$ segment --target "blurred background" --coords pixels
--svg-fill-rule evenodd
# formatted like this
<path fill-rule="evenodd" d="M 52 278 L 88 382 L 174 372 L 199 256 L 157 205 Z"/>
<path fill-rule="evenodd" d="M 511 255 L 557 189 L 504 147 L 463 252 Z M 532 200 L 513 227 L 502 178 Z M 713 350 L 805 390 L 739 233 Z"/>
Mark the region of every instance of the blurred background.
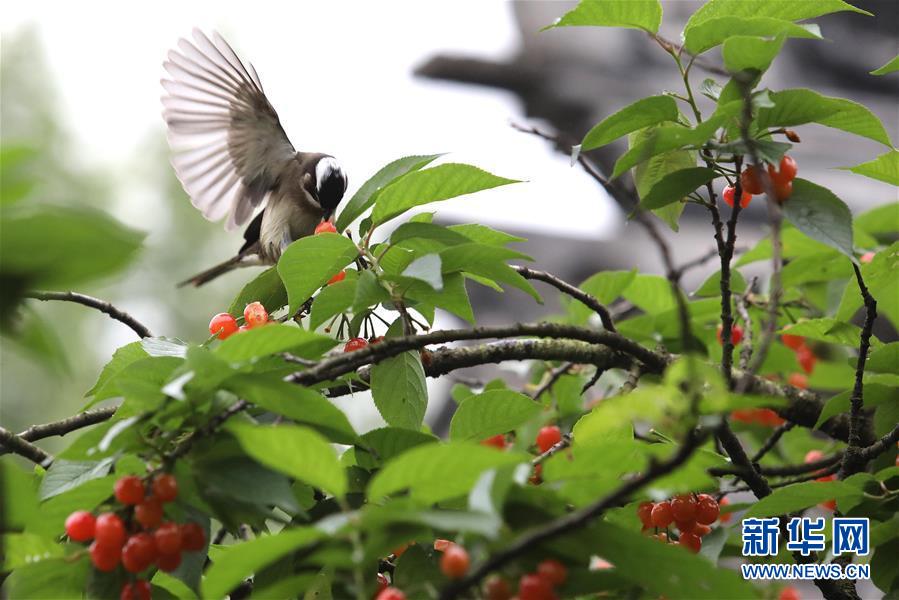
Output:
<path fill-rule="evenodd" d="M 539 266 L 575 283 L 600 270 L 633 268 L 660 273 L 658 257 L 640 228 L 628 224 L 609 198 L 583 172 L 544 141 L 512 130 L 509 121 L 534 123 L 578 140 L 597 121 L 644 95 L 681 87 L 669 58 L 644 34 L 586 27 L 538 32 L 575 4 L 567 2 L 383 2 L 200 2 L 110 3 L 20 2 L 3 5 L 0 75 L 2 146 L 25 146 L 36 153 L 29 166 L 37 183 L 25 201 L 97 207 L 147 235 L 138 259 L 121 275 L 80 287 L 79 291 L 107 299 L 145 323 L 154 333 L 203 341 L 210 315 L 226 309 L 251 272 L 234 272 L 201 289 L 176 289 L 174 283 L 234 253 L 242 239 L 205 220 L 191 206 L 169 167 L 159 100 L 165 53 L 195 27 L 220 31 L 244 60 L 252 62 L 295 147 L 335 154 L 350 176 L 350 194 L 383 164 L 403 155 L 448 152 L 447 160 L 472 163 L 498 174 L 526 181 L 439 205 L 439 222 L 481 222 L 530 239 L 522 247 Z M 5 336 L 0 347 L 0 424 L 13 431 L 73 414 L 86 402 L 82 396 L 116 348 L 135 339 L 131 331 L 95 311 L 69 304 L 28 302 L 58 336 L 63 353 L 34 355 Z M 855 1 L 877 17 L 841 13 L 816 20 L 829 42 L 791 40 L 764 80 L 772 89 L 812 86 L 824 93 L 863 102 L 881 118 L 894 140 L 899 139 L 898 78 L 866 75 L 897 54 L 899 2 Z M 802 175 L 832 189 L 856 212 L 897 198 L 893 187 L 833 168 L 866 162 L 884 151 L 873 142 L 817 126 L 798 128 L 804 142 L 794 150 Z M 522 293 L 470 289 L 476 316 L 485 324 L 533 319 L 557 309 L 555 292 L 538 285 L 548 304 L 542 308 Z M 673 249 L 679 263 L 705 254 L 714 246 L 707 214 L 689 206 Z M 666 0 L 662 34 L 676 41 L 688 16 L 702 2 Z M 740 230 L 740 243 L 747 246 L 765 234 L 762 203 L 751 204 Z M 379 424 L 371 403 L 346 398 L 354 423 L 363 431 Z M 433 388 L 431 422 L 436 425 L 448 390 Z M 690 271 L 684 285 L 694 290 L 715 266 Z M 623 148 L 614 145 L 593 158 L 606 167 Z M 51 452 L 60 440 L 41 443 Z M 695 70 L 695 86 L 706 75 Z M 454 325 L 448 316 L 438 326 Z"/>

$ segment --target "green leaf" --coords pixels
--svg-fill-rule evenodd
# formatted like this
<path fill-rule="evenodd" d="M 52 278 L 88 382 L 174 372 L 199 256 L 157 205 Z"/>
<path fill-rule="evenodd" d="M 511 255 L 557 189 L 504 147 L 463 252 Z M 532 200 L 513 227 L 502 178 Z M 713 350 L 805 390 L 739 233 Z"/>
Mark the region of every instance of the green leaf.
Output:
<path fill-rule="evenodd" d="M 451 273 L 457 271 L 462 271 L 504 283 L 523 291 L 533 297 L 538 303 L 542 303 L 540 296 L 529 282 L 503 261 L 521 258 L 528 259 L 526 255 L 501 247 L 473 243 L 450 247 L 441 252 L 443 273 Z"/>
<path fill-rule="evenodd" d="M 305 358 L 319 358 L 323 353 L 336 345 L 336 341 L 332 338 L 307 331 L 291 325 L 271 323 L 261 327 L 251 329 L 231 336 L 221 343 L 215 350 L 216 357 L 235 363 L 287 351 Z"/>
<path fill-rule="evenodd" d="M 739 102 L 733 102 L 722 107 L 712 116 L 701 124 L 694 128 L 687 127 L 675 124 L 659 126 L 642 130 L 636 134 L 630 149 L 617 160 L 614 167 L 612 178 L 616 178 L 634 166 L 654 156 L 685 147 L 700 146 L 711 138 L 717 130 L 731 117 L 737 112 Z"/>
<path fill-rule="evenodd" d="M 206 573 L 202 583 L 202 597 L 217 600 L 223 598 L 234 588 L 244 580 L 268 565 L 291 552 L 316 542 L 325 536 L 324 532 L 309 528 L 292 528 L 273 535 L 263 536 L 250 541 L 230 546 L 218 553 Z"/>
<path fill-rule="evenodd" d="M 828 189 L 797 177 L 793 182 L 793 193 L 783 206 L 784 216 L 798 229 L 810 237 L 835 249 L 854 260 L 854 250 L 851 212 L 844 202 Z"/>
<path fill-rule="evenodd" d="M 5 278 L 22 278 L 30 288 L 69 288 L 119 271 L 135 257 L 145 234 L 127 228 L 102 212 L 75 208 L 15 206 L 12 210 L 3 211 L 3 234 L 0 240 L 0 274 Z"/>
<path fill-rule="evenodd" d="M 899 54 L 879 68 L 874 70 L 869 73 L 873 75 L 880 76 L 899 70 Z"/>
<path fill-rule="evenodd" d="M 114 397 L 116 393 L 114 389 L 105 389 L 110 382 L 115 379 L 116 375 L 129 365 L 137 361 L 149 357 L 142 347 L 140 341 L 130 343 L 117 349 L 113 355 L 112 359 L 104 367 L 96 383 L 89 391 L 85 393 L 85 396 L 99 396 L 98 400 L 105 398 Z"/>
<path fill-rule="evenodd" d="M 776 127 L 785 127 L 796 126 L 808 123 L 816 123 L 871 139 L 887 146 L 892 147 L 889 135 L 878 117 L 862 104 L 841 98 L 825 96 L 809 89 L 799 88 L 770 93 L 769 98 L 775 105 L 770 108 L 762 108 L 758 111 L 757 126 L 762 129 Z"/>
<path fill-rule="evenodd" d="M 408 299 L 424 302 L 443 309 L 465 320 L 471 324 L 475 324 L 475 319 L 468 296 L 463 275 L 459 273 L 451 273 L 445 275 L 443 279 L 443 290 L 439 292 L 434 290 L 431 286 L 422 283 L 418 285 L 414 284 L 407 289 L 405 294 Z"/>
<path fill-rule="evenodd" d="M 685 34 L 693 27 L 712 18 L 723 17 L 767 17 L 790 21 L 805 20 L 840 11 L 850 11 L 870 16 L 872 14 L 855 7 L 842 0 L 812 0 L 790 1 L 752 0 L 712 0 L 705 4 L 691 16 L 685 28 Z"/>
<path fill-rule="evenodd" d="M 786 333 L 824 342 L 849 346 L 857 346 L 859 342 L 861 331 L 859 327 L 853 324 L 832 318 L 824 318 L 812 319 L 799 322 L 781 330 L 779 333 Z M 877 343 L 876 339 L 872 337 L 872 343 Z"/>
<path fill-rule="evenodd" d="M 896 285 L 896 274 L 899 270 L 899 242 L 894 242 L 891 246 L 877 252 L 870 263 L 861 265 L 861 273 L 869 291 L 877 301 L 877 307 L 878 315 L 888 318 L 895 326 L 899 327 L 899 289 Z M 853 281 L 850 285 L 846 285 L 836 315 L 838 319 L 849 321 L 856 311 L 862 307 L 863 301 L 857 285 Z"/>
<path fill-rule="evenodd" d="M 363 184 L 352 197 L 341 212 L 336 222 L 336 228 L 341 232 L 368 209 L 377 199 L 378 194 L 386 187 L 399 178 L 412 171 L 416 171 L 423 168 L 441 156 L 441 154 L 408 156 L 398 159 L 381 168 L 378 172 Z"/>
<path fill-rule="evenodd" d="M 745 514 L 743 518 L 756 518 L 782 515 L 802 510 L 828 500 L 835 499 L 839 502 L 845 500 L 859 500 L 863 495 L 863 491 L 850 484 L 840 481 L 833 481 L 823 482 L 813 481 L 800 483 L 786 487 L 775 489 L 772 494 L 753 504 Z"/>
<path fill-rule="evenodd" d="M 371 370 L 371 389 L 376 407 L 387 423 L 393 426 L 418 430 L 422 424 L 428 401 L 424 372 L 418 351 L 408 351 L 375 364 Z"/>
<path fill-rule="evenodd" d="M 650 590 L 652 597 L 664 596 L 673 600 L 716 600 L 724 598 L 756 598 L 758 594 L 750 582 L 743 580 L 736 571 L 719 567 L 704 557 L 694 555 L 673 544 L 661 544 L 655 539 L 640 534 L 638 530 L 631 530 L 606 522 L 599 522 L 590 527 L 586 533 L 591 541 L 590 553 L 609 558 L 614 563 L 616 573 L 639 586 Z"/>
<path fill-rule="evenodd" d="M 4 583 L 5 597 L 20 599 L 32 599 L 41 598 L 57 600 L 81 598 L 85 597 L 84 593 L 91 567 L 90 561 L 86 557 L 81 560 L 72 561 L 68 558 L 57 558 L 40 561 L 23 566 L 13 571 Z"/>
<path fill-rule="evenodd" d="M 316 391 L 308 388 L 286 382 L 279 378 L 255 374 L 242 374 L 230 378 L 224 384 L 225 388 L 260 407 L 316 429 L 334 442 L 344 444 L 352 444 L 357 442 L 359 438 L 343 412 Z"/>
<path fill-rule="evenodd" d="M 425 504 L 430 504 L 465 495 L 471 490 L 481 473 L 489 469 L 504 467 L 528 461 L 528 457 L 521 453 L 512 451 L 500 452 L 473 442 L 455 441 L 449 443 L 427 444 L 409 450 L 389 461 L 381 471 L 376 474 L 369 484 L 367 495 L 371 501 L 377 502 L 386 496 L 409 488 L 413 500 Z"/>
<path fill-rule="evenodd" d="M 346 476 L 330 443 L 319 434 L 309 428 L 290 425 L 268 426 L 258 426 L 231 421 L 227 427 L 241 445 L 246 453 L 262 464 L 306 483 L 314 487 L 318 487 L 338 497 L 344 497 L 347 487 Z"/>
<path fill-rule="evenodd" d="M 605 145 L 625 135 L 650 126 L 665 122 L 677 122 L 679 113 L 675 99 L 670 96 L 651 96 L 640 100 L 614 113 L 596 125 L 587 133 L 582 142 L 582 151 L 588 151 Z"/>
<path fill-rule="evenodd" d="M 100 461 L 78 461 L 56 460 L 47 472 L 42 481 L 39 490 L 39 499 L 43 501 L 71 490 L 83 484 L 88 481 L 104 477 L 109 473 L 113 463 L 113 458 L 107 458 Z"/>
<path fill-rule="evenodd" d="M 472 240 L 463 234 L 454 231 L 444 226 L 428 223 L 409 222 L 401 225 L 392 233 L 390 239 L 392 244 L 396 245 L 404 241 L 414 239 L 425 239 L 431 241 L 435 241 L 444 246 L 456 245 L 466 243 L 470 243 Z"/>
<path fill-rule="evenodd" d="M 854 173 L 894 185 L 899 185 L 899 151 L 895 150 L 891 150 L 870 161 L 851 167 L 840 167 L 841 169 L 848 170 Z"/>
<path fill-rule="evenodd" d="M 601 304 L 608 305 L 617 299 L 636 277 L 636 270 L 629 271 L 605 271 L 594 274 L 581 283 L 578 287 L 582 290 L 594 296 Z M 580 324 L 586 323 L 594 311 L 579 301 L 572 301 L 568 306 L 568 311 L 575 323 Z"/>
<path fill-rule="evenodd" d="M 518 181 L 496 176 L 471 165 L 452 163 L 448 163 L 420 171 L 411 172 L 383 190 L 378 196 L 372 215 L 373 225 L 379 225 L 415 207 L 513 183 Z"/>
<path fill-rule="evenodd" d="M 780 51 L 786 38 L 782 34 L 771 40 L 759 37 L 738 35 L 729 37 L 723 42 L 722 51 L 725 66 L 731 73 L 739 73 L 743 71 L 765 72 Z"/>
<path fill-rule="evenodd" d="M 720 270 L 709 276 L 697 290 L 693 292 L 693 295 L 699 297 L 718 297 L 722 294 L 720 290 L 721 272 Z M 731 292 L 739 294 L 745 291 L 746 287 L 746 281 L 739 271 L 732 269 L 730 281 Z"/>
<path fill-rule="evenodd" d="M 302 238 L 294 242 L 284 251 L 277 265 L 278 272 L 285 285 L 290 303 L 289 310 L 291 314 L 295 313 L 301 304 L 335 275 L 353 261 L 358 256 L 358 250 L 355 244 L 347 238 L 336 234 L 326 233 Z"/>
<path fill-rule="evenodd" d="M 672 203 L 681 201 L 688 194 L 717 177 L 716 171 L 705 167 L 691 167 L 668 173 L 652 186 L 649 192 L 641 201 L 641 205 L 647 209 L 657 209 Z"/>
<path fill-rule="evenodd" d="M 577 7 L 546 28 L 569 26 L 591 26 L 614 27 L 641 29 L 651 33 L 657 33 L 662 19 L 662 7 L 659 0 L 581 0 Z"/>
<path fill-rule="evenodd" d="M 443 289 L 443 280 L 441 272 L 441 268 L 442 262 L 439 254 L 428 254 L 414 260 L 402 273 L 403 277 L 413 278 L 425 283 L 438 292 Z"/>
<path fill-rule="evenodd" d="M 336 315 L 347 311 L 352 307 L 356 294 L 358 279 L 356 270 L 348 270 L 346 278 L 339 282 L 327 285 L 315 298 L 312 307 L 310 319 L 310 330 L 315 330 L 320 326 Z"/>
<path fill-rule="evenodd" d="M 482 244 L 501 246 L 505 246 L 511 243 L 523 242 L 527 241 L 526 238 L 512 235 L 481 224 L 461 224 L 448 226 L 447 229 L 453 232 L 462 234 L 471 241 Z"/>
<path fill-rule="evenodd" d="M 87 480 L 76 487 L 70 489 L 65 493 L 58 494 L 39 505 L 39 519 L 29 524 L 29 531 L 43 535 L 59 536 L 64 530 L 64 522 L 71 513 L 77 510 L 92 510 L 105 500 L 111 497 L 117 476 L 109 475 L 101 478 Z"/>
<path fill-rule="evenodd" d="M 229 307 L 228 312 L 233 315 L 241 315 L 247 304 L 256 301 L 260 301 L 270 314 L 288 303 L 287 292 L 276 268 L 272 267 L 264 271 L 251 281 L 245 285 Z"/>
<path fill-rule="evenodd" d="M 791 38 L 821 39 L 820 29 L 815 24 L 803 25 L 795 24 L 787 20 L 765 17 L 747 17 L 723 16 L 706 20 L 685 31 L 685 49 L 694 54 L 700 54 L 722 43 L 730 37 L 738 35 L 747 36 L 772 37 L 782 35 Z"/>
<path fill-rule="evenodd" d="M 32 563 L 53 558 L 58 558 L 64 555 L 64 548 L 53 539 L 28 533 L 4 533 L 3 538 L 5 556 L 2 565 L 4 572 L 17 569 Z"/>
<path fill-rule="evenodd" d="M 452 418 L 450 426 L 450 439 L 479 441 L 495 435 L 511 431 L 526 423 L 542 411 L 541 405 L 523 394 L 509 390 L 492 390 L 466 399 L 457 409 Z"/>
<path fill-rule="evenodd" d="M 872 351 L 868 358 L 865 368 L 868 371 L 874 372 L 899 374 L 899 342 L 892 342 Z"/>
<path fill-rule="evenodd" d="M 411 448 L 424 444 L 435 443 L 439 441 L 435 436 L 421 431 L 391 427 L 383 427 L 365 433 L 362 437 L 366 448 L 370 448 L 381 461 L 387 461 Z"/>
<path fill-rule="evenodd" d="M 377 304 L 387 302 L 391 300 L 390 294 L 384 288 L 377 275 L 371 270 L 365 270 L 360 273 L 354 296 L 352 309 L 355 314 L 360 314 L 370 307 Z"/>

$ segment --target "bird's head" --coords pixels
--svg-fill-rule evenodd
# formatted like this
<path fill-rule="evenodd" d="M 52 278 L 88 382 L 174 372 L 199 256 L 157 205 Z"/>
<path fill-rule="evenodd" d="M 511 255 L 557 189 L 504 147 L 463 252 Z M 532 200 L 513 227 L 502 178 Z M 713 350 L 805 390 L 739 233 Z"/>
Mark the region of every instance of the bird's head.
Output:
<path fill-rule="evenodd" d="M 336 159 L 330 156 L 323 156 L 315 166 L 316 184 L 316 194 L 323 213 L 323 217 L 326 221 L 331 218 L 342 199 L 348 184 L 346 175 Z"/>

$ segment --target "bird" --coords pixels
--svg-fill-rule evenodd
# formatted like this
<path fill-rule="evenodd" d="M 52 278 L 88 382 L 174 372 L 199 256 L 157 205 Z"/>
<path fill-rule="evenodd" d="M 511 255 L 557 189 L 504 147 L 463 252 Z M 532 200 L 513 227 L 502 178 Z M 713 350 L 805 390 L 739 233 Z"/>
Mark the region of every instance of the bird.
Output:
<path fill-rule="evenodd" d="M 320 152 L 297 151 L 289 140 L 252 64 L 241 60 L 224 38 L 216 32 L 209 36 L 195 28 L 191 40 L 182 37 L 168 53 L 163 65 L 169 77 L 161 80 L 164 92 L 161 98 L 167 137 L 172 153 L 171 164 L 191 202 L 210 222 L 225 219 L 225 229 L 230 231 L 249 223 L 244 230 L 244 243 L 233 257 L 178 284 L 200 286 L 238 267 L 274 264 L 293 241 L 312 234 L 320 223 L 331 220 L 347 189 L 348 181 L 345 171 L 334 156 Z"/>

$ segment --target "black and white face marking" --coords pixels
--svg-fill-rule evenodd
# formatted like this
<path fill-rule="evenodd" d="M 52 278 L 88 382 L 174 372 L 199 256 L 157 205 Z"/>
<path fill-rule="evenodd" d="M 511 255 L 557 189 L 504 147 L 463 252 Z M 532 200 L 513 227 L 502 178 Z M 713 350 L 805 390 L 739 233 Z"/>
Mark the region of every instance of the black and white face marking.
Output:
<path fill-rule="evenodd" d="M 323 217 L 328 220 L 333 214 L 342 199 L 347 187 L 347 178 L 337 160 L 332 157 L 323 157 L 316 165 L 315 171 L 316 177 L 316 189 L 319 202 L 323 210 Z"/>

